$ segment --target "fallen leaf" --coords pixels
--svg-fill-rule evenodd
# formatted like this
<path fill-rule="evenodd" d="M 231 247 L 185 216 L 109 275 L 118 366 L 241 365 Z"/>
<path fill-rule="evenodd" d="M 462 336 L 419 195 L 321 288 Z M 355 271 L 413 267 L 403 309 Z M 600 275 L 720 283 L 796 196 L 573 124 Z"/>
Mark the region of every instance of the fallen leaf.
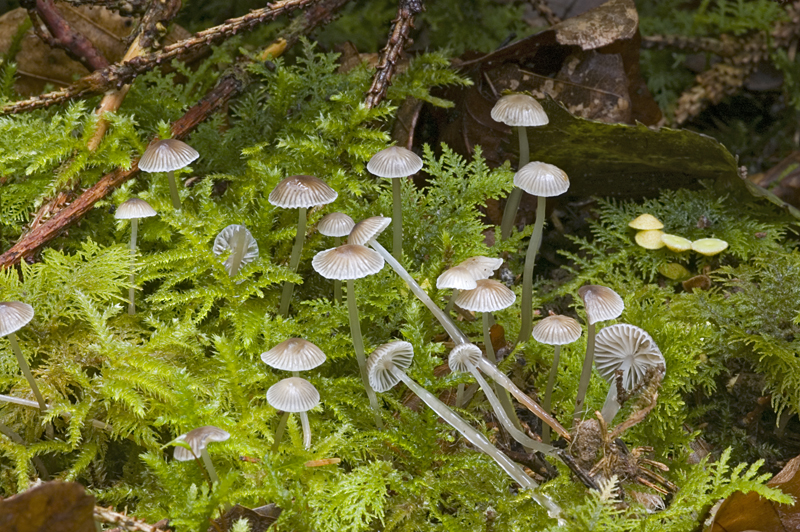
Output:
<path fill-rule="evenodd" d="M 93 496 L 86 494 L 84 487 L 77 483 L 68 483 L 57 481 L 51 481 L 39 485 L 19 494 L 0 501 L 0 529 L 4 532 L 95 532 L 93 513 L 95 501 Z"/>
<path fill-rule="evenodd" d="M 282 509 L 273 503 L 264 506 L 252 509 L 237 504 L 228 510 L 218 519 L 213 520 L 208 532 L 228 531 L 239 519 L 244 519 L 249 523 L 251 532 L 263 532 L 272 526 L 281 514 Z"/>

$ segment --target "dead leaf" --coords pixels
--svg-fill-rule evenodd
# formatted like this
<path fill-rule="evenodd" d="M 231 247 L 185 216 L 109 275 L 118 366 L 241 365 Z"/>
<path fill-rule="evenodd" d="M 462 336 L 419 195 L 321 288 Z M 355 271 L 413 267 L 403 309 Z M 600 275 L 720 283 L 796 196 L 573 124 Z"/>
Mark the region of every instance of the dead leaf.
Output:
<path fill-rule="evenodd" d="M 95 502 L 93 495 L 88 495 L 81 484 L 53 481 L 41 484 L 15 496 L 0 501 L 0 529 L 4 532 L 95 532 L 93 512 Z"/>
<path fill-rule="evenodd" d="M 638 14 L 632 0 L 611 0 L 583 14 L 561 22 L 552 28 L 556 33 L 556 39 L 560 44 L 569 45 L 578 45 L 584 50 L 590 50 L 600 48 L 622 39 L 631 39 L 637 31 L 638 23 Z"/>
<path fill-rule="evenodd" d="M 773 167 L 762 173 L 749 176 L 750 180 L 757 185 L 768 189 L 780 199 L 796 207 L 800 207 L 800 151 L 796 150 Z"/>
<path fill-rule="evenodd" d="M 218 519 L 212 520 L 212 525 L 209 527 L 208 532 L 228 531 L 238 520 L 243 519 L 247 520 L 250 526 L 251 532 L 263 532 L 272 526 L 281 514 L 282 509 L 273 503 L 253 509 L 242 506 L 238 504 L 231 508 Z"/>

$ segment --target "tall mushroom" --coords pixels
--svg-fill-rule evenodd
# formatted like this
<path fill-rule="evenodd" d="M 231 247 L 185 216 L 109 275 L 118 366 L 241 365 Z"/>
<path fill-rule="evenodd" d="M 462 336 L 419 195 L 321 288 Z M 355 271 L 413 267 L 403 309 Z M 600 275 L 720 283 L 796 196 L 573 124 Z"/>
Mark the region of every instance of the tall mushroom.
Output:
<path fill-rule="evenodd" d="M 436 285 L 437 289 L 452 289 L 452 292 L 444 311 L 448 315 L 452 307 L 455 299 L 461 290 L 469 290 L 477 287 L 476 281 L 468 269 L 462 266 L 454 266 L 441 274 L 437 279 Z"/>
<path fill-rule="evenodd" d="M 306 217 L 307 209 L 331 203 L 338 197 L 338 193 L 317 177 L 305 175 L 296 175 L 282 180 L 270 193 L 268 199 L 271 204 L 280 208 L 299 209 L 297 232 L 295 243 L 292 249 L 289 268 L 292 272 L 296 272 L 298 267 L 305 237 Z M 279 313 L 283 316 L 287 316 L 293 292 L 294 283 L 285 280 L 279 309 Z"/>
<path fill-rule="evenodd" d="M 346 214 L 338 212 L 333 212 L 322 217 L 317 226 L 319 231 L 322 235 L 334 238 L 334 246 L 337 247 L 341 244 L 341 238 L 348 236 L 355 224 L 352 218 Z M 341 280 L 334 280 L 334 299 L 338 302 L 342 301 Z"/>
<path fill-rule="evenodd" d="M 20 368 L 22 372 L 29 384 L 42 412 L 46 410 L 47 406 L 43 397 L 33 376 L 30 368 L 20 348 L 16 338 L 15 332 L 29 323 L 32 319 L 34 315 L 34 310 L 32 306 L 22 302 L 13 301 L 9 302 L 0 302 L 0 336 L 7 336 Z"/>
<path fill-rule="evenodd" d="M 242 268 L 253 261 L 258 257 L 259 251 L 258 245 L 255 239 L 249 231 L 244 225 L 233 224 L 224 228 L 216 237 L 214 243 L 212 250 L 217 257 L 229 250 L 230 254 L 226 259 L 224 263 L 225 268 L 231 278 L 235 277 Z"/>
<path fill-rule="evenodd" d="M 174 172 L 187 166 L 199 157 L 199 153 L 186 143 L 176 139 L 163 139 L 152 142 L 148 147 L 138 162 L 138 168 L 147 173 L 166 172 L 168 177 L 172 204 L 176 210 L 181 209 L 181 203 L 175 178 Z"/>
<path fill-rule="evenodd" d="M 393 230 L 393 246 L 392 255 L 398 262 L 402 261 L 402 208 L 401 179 L 415 174 L 424 166 L 421 158 L 411 151 L 405 148 L 397 146 L 392 146 L 381 151 L 374 155 L 367 164 L 368 171 L 377 176 L 392 179 L 394 225 Z"/>
<path fill-rule="evenodd" d="M 127 219 L 131 220 L 131 236 L 130 240 L 131 266 L 128 315 L 135 315 L 135 302 L 134 298 L 135 288 L 135 260 L 138 230 L 138 223 L 139 219 L 157 215 L 157 212 L 145 201 L 138 198 L 130 198 L 118 207 L 115 213 L 115 219 Z"/>
<path fill-rule="evenodd" d="M 227 441 L 230 437 L 229 433 L 215 426 L 204 426 L 192 430 L 178 437 L 175 441 L 183 441 L 191 448 L 188 449 L 182 446 L 176 446 L 173 454 L 174 458 L 179 461 L 187 461 L 201 457 L 207 471 L 210 480 L 212 484 L 219 481 L 216 471 L 207 450 L 208 443 Z"/>
<path fill-rule="evenodd" d="M 273 453 L 277 451 L 285 426 L 288 413 L 299 413 L 303 432 L 304 449 L 308 450 L 311 446 L 311 436 L 310 424 L 306 413 L 320 403 L 320 394 L 309 381 L 299 377 L 291 377 L 282 380 L 269 388 L 267 392 L 267 402 L 277 410 L 285 412 L 276 431 L 275 441 L 272 448 Z"/>

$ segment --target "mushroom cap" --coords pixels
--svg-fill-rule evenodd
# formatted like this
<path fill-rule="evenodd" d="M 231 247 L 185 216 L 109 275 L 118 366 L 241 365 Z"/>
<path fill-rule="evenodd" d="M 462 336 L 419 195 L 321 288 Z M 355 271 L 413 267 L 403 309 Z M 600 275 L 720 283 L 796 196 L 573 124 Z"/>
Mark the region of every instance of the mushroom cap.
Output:
<path fill-rule="evenodd" d="M 481 350 L 475 344 L 463 343 L 455 346 L 451 351 L 448 358 L 448 364 L 451 370 L 457 372 L 468 372 L 470 368 L 476 366 L 483 355 Z"/>
<path fill-rule="evenodd" d="M 438 289 L 446 289 L 469 290 L 477 288 L 477 283 L 470 270 L 463 266 L 454 266 L 442 273 L 437 279 L 436 285 Z"/>
<path fill-rule="evenodd" d="M 346 244 L 338 247 L 329 249 L 316 254 L 312 260 L 312 267 L 322 276 L 328 279 L 346 280 L 362 278 L 376 273 L 384 267 L 384 259 L 375 251 L 362 245 Z"/>
<path fill-rule="evenodd" d="M 419 171 L 423 165 L 422 159 L 413 152 L 405 148 L 398 146 L 393 146 L 380 151 L 374 155 L 367 164 L 367 170 L 374 175 L 387 178 L 398 178 L 411 176 Z"/>
<path fill-rule="evenodd" d="M 574 342 L 581 336 L 582 332 L 580 324 L 574 319 L 570 317 L 561 315 L 551 315 L 539 321 L 532 329 L 532 336 L 538 342 L 549 345 L 564 345 Z"/>
<path fill-rule="evenodd" d="M 584 285 L 579 290 L 579 295 L 583 300 L 589 324 L 594 324 L 598 322 L 617 318 L 621 315 L 624 309 L 624 303 L 621 297 L 612 289 L 601 285 Z"/>
<path fill-rule="evenodd" d="M 665 244 L 668 249 L 674 252 L 683 252 L 692 249 L 692 242 L 686 238 L 675 235 L 665 233 L 661 235 L 662 242 Z"/>
<path fill-rule="evenodd" d="M 240 263 L 240 268 L 255 260 L 258 256 L 259 252 L 258 244 L 250 232 L 244 225 L 233 224 L 226 227 L 219 233 L 215 239 L 212 251 L 217 257 L 226 251 L 233 251 L 234 239 L 240 231 L 244 231 L 245 245 L 245 250 Z M 232 254 L 226 260 L 224 264 L 226 270 L 230 275 L 232 264 Z"/>
<path fill-rule="evenodd" d="M 379 393 L 387 391 L 393 387 L 399 380 L 391 371 L 393 367 L 397 367 L 402 370 L 406 370 L 411 365 L 413 358 L 413 346 L 409 342 L 401 341 L 395 341 L 379 346 L 368 358 L 366 364 L 366 368 L 368 375 L 369 384 L 375 391 Z"/>
<path fill-rule="evenodd" d="M 482 279 L 487 279 L 492 276 L 497 269 L 503 264 L 503 259 L 497 258 L 493 258 L 482 256 L 473 256 L 463 261 L 457 265 L 468 269 L 475 280 Z"/>
<path fill-rule="evenodd" d="M 495 104 L 491 112 L 491 118 L 496 121 L 511 126 L 524 126 L 528 127 L 545 125 L 549 123 L 549 119 L 541 104 L 532 97 L 525 94 L 514 94 L 501 97 Z"/>
<path fill-rule="evenodd" d="M 512 305 L 516 298 L 515 294 L 503 284 L 497 281 L 489 279 L 480 279 L 476 281 L 477 287 L 472 290 L 460 291 L 454 302 L 454 303 L 463 309 L 475 312 L 492 312 L 504 309 Z"/>
<path fill-rule="evenodd" d="M 626 390 L 630 390 L 642 382 L 648 367 L 659 366 L 666 369 L 665 360 L 657 345 L 650 335 L 641 328 L 628 324 L 615 324 L 602 329 L 596 336 L 594 353 L 597 370 L 606 381 L 612 382 L 616 371 L 620 369 L 623 373 L 623 384 Z"/>
<path fill-rule="evenodd" d="M 297 208 L 309 208 L 323 205 L 333 202 L 338 197 L 338 193 L 326 184 L 323 180 L 313 176 L 303 175 L 296 175 L 287 178 L 278 183 L 268 196 L 269 203 L 278 207 L 290 209 Z"/>
<path fill-rule="evenodd" d="M 177 437 L 191 446 L 191 451 L 183 447 L 177 446 L 174 449 L 174 458 L 179 461 L 188 461 L 200 456 L 203 449 L 205 449 L 209 443 L 227 441 L 230 437 L 229 433 L 215 426 L 204 426 L 192 430 L 187 433 Z"/>
<path fill-rule="evenodd" d="M 648 230 L 663 229 L 664 227 L 663 223 L 654 216 L 650 214 L 642 214 L 633 220 L 629 222 L 628 226 L 634 229 L 639 230 Z"/>
<path fill-rule="evenodd" d="M 381 216 L 376 216 L 362 220 L 355 225 L 350 232 L 347 241 L 348 244 L 366 245 L 369 241 L 378 236 L 391 224 L 392 218 Z"/>
<path fill-rule="evenodd" d="M 117 219 L 137 219 L 155 216 L 157 213 L 147 202 L 142 199 L 133 197 L 120 204 L 117 208 L 114 217 Z"/>
<path fill-rule="evenodd" d="M 551 197 L 560 195 L 566 192 L 569 188 L 570 183 L 567 174 L 559 168 L 553 165 L 536 161 L 527 164 L 518 170 L 514 177 L 514 184 L 521 189 L 530 194 L 541 197 Z"/>
<path fill-rule="evenodd" d="M 266 395 L 268 403 L 273 407 L 281 411 L 294 413 L 305 412 L 316 406 L 320 401 L 320 395 L 316 388 L 308 381 L 299 377 L 290 377 L 280 381 L 269 388 Z"/>
<path fill-rule="evenodd" d="M 262 361 L 273 368 L 286 371 L 306 371 L 314 368 L 325 362 L 326 356 L 320 348 L 311 342 L 300 338 L 290 338 L 275 346 L 266 352 L 261 354 Z"/>
<path fill-rule="evenodd" d="M 138 163 L 138 168 L 145 172 L 166 172 L 178 170 L 187 166 L 199 157 L 199 153 L 186 143 L 176 139 L 161 139 L 151 143 L 145 151 Z"/>
<path fill-rule="evenodd" d="M 724 240 L 713 238 L 704 238 L 692 242 L 692 249 L 698 253 L 707 256 L 712 256 L 720 253 L 728 248 L 728 243 Z"/>
<path fill-rule="evenodd" d="M 349 235 L 355 224 L 355 223 L 351 217 L 341 212 L 333 212 L 322 217 L 317 226 L 320 233 L 325 236 L 332 237 L 343 237 Z"/>
<path fill-rule="evenodd" d="M 655 250 L 663 248 L 665 244 L 662 238 L 664 234 L 661 230 L 654 229 L 652 230 L 648 230 L 638 231 L 635 236 L 636 243 L 641 247 L 651 250 Z"/>
<path fill-rule="evenodd" d="M 15 332 L 29 323 L 32 319 L 34 315 L 34 310 L 32 306 L 23 302 L 13 301 L 8 302 L 0 302 L 0 336 L 5 336 Z"/>

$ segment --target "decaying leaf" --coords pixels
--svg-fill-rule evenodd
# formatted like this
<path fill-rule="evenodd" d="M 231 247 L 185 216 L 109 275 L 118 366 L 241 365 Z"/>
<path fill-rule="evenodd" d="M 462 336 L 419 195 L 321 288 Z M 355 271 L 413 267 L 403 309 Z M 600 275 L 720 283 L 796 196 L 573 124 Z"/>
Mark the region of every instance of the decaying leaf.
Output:
<path fill-rule="evenodd" d="M 251 532 L 264 532 L 273 525 L 283 510 L 275 504 L 272 503 L 267 505 L 252 509 L 237 504 L 230 509 L 218 519 L 213 520 L 207 532 L 227 532 L 239 519 L 244 519 L 249 523 Z"/>
<path fill-rule="evenodd" d="M 93 513 L 95 498 L 87 494 L 81 484 L 56 481 L 47 482 L 4 500 L 0 501 L 0 529 L 4 532 L 95 532 Z"/>
<path fill-rule="evenodd" d="M 796 150 L 776 165 L 765 172 L 748 177 L 752 182 L 762 187 L 768 188 L 780 199 L 796 207 L 800 207 L 800 151 Z"/>

